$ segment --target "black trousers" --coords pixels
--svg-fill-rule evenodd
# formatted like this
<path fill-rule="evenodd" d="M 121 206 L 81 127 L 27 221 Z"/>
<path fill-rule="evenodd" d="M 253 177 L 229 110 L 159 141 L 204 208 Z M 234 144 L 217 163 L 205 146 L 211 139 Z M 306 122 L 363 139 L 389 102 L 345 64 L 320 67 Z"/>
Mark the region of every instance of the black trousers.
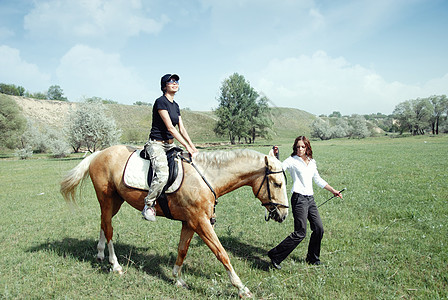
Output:
<path fill-rule="evenodd" d="M 305 196 L 294 192 L 291 198 L 292 211 L 294 219 L 294 231 L 279 244 L 268 252 L 269 257 L 275 262 L 279 264 L 291 253 L 306 236 L 307 219 L 309 220 L 312 233 L 310 239 L 306 261 L 310 263 L 314 263 L 319 260 L 322 239 L 324 231 L 321 219 L 313 196 Z"/>

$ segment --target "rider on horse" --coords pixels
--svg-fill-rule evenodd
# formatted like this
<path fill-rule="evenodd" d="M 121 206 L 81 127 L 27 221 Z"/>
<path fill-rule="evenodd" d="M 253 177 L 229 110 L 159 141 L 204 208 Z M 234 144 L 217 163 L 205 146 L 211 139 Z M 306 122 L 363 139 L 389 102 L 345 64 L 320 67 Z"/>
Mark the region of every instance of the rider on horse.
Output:
<path fill-rule="evenodd" d="M 179 88 L 179 76 L 175 74 L 166 74 L 161 79 L 161 88 L 163 95 L 156 100 L 153 106 L 152 126 L 148 141 L 145 145 L 145 150 L 151 161 L 152 167 L 155 175 L 149 188 L 148 194 L 145 198 L 145 205 L 142 214 L 144 218 L 149 221 L 155 221 L 155 201 L 160 195 L 164 187 L 167 183 L 169 172 L 166 154 L 167 151 L 175 147 L 174 138 L 180 142 L 186 149 L 190 155 L 195 155 L 198 151 L 192 142 L 185 128 L 181 118 L 179 106 L 174 100 L 174 96 Z M 178 124 L 178 130 L 175 128 Z"/>

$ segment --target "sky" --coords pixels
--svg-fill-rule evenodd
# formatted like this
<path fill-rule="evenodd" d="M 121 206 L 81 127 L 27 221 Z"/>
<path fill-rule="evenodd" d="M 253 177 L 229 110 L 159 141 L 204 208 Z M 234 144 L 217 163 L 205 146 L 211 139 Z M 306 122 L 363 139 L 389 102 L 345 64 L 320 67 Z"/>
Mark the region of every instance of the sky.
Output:
<path fill-rule="evenodd" d="M 208 111 L 218 108 L 220 89 L 224 80 L 235 73 L 242 75 L 259 94 L 267 97 L 273 107 L 297 108 L 316 115 L 340 112 L 344 115 L 378 113 L 391 114 L 397 104 L 407 100 L 448 94 L 448 1 L 444 0 L 230 0 L 167 0 L 0 0 L 0 83 L 20 85 L 31 93 L 46 92 L 51 85 L 59 85 L 70 102 L 77 102 L 94 96 L 130 105 L 138 101 L 153 103 L 160 95 L 160 77 L 168 73 L 180 75 L 180 90 L 175 98 L 181 107 L 197 111 Z"/>

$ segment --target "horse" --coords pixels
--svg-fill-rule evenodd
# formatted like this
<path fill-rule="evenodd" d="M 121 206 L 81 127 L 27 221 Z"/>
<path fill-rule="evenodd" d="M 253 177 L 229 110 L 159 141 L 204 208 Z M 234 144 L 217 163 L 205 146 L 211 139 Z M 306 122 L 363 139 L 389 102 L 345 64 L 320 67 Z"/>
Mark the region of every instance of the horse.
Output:
<path fill-rule="evenodd" d="M 215 216 L 214 208 L 219 197 L 243 186 L 250 186 L 255 195 L 266 209 L 267 216 L 280 223 L 288 216 L 288 200 L 286 190 L 286 178 L 282 169 L 281 162 L 271 154 L 265 155 L 257 151 L 245 149 L 222 151 L 202 151 L 190 161 L 182 161 L 184 176 L 180 189 L 167 195 L 169 209 L 173 218 L 182 222 L 182 226 L 176 262 L 171 272 L 178 286 L 187 287 L 186 282 L 181 277 L 181 269 L 194 233 L 200 237 L 223 265 L 227 272 L 231 282 L 238 290 L 239 298 L 252 297 L 250 290 L 243 284 L 231 265 L 229 257 L 215 232 L 211 221 Z M 77 186 L 90 176 L 100 205 L 101 213 L 101 225 L 99 241 L 97 245 L 98 252 L 97 259 L 101 261 L 105 258 L 104 250 L 107 242 L 109 253 L 109 263 L 113 265 L 112 271 L 122 274 L 123 270 L 118 261 L 114 248 L 112 240 L 113 233 L 112 218 L 116 215 L 124 201 L 139 211 L 143 210 L 146 191 L 130 188 L 123 183 L 123 174 L 128 158 L 136 149 L 129 146 L 117 145 L 93 153 L 85 158 L 65 175 L 61 182 L 61 193 L 67 202 L 75 202 Z M 164 212 L 156 200 L 156 215 L 165 217 Z"/>

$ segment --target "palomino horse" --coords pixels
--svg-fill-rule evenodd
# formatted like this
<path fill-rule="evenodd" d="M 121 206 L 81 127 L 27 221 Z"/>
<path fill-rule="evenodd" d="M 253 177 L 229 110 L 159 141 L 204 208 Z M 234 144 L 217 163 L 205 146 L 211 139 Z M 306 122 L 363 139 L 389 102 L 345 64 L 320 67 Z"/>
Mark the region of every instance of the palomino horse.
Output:
<path fill-rule="evenodd" d="M 172 271 L 177 285 L 187 287 L 181 276 L 181 268 L 194 233 L 197 233 L 224 266 L 230 278 L 231 283 L 238 289 L 240 297 L 252 297 L 251 292 L 243 284 L 231 265 L 228 255 L 221 244 L 215 232 L 210 220 L 214 217 L 215 193 L 217 198 L 243 186 L 251 186 L 255 196 L 259 199 L 269 212 L 269 216 L 278 222 L 282 222 L 288 214 L 288 201 L 286 191 L 286 184 L 280 161 L 273 156 L 268 156 L 252 150 L 234 150 L 230 151 L 222 151 L 200 152 L 194 159 L 195 168 L 187 162 L 183 162 L 184 172 L 184 178 L 181 187 L 175 192 L 167 195 L 169 208 L 174 219 L 182 221 L 182 226 L 180 240 L 178 246 L 178 256 Z M 105 256 L 104 252 L 107 241 L 109 253 L 109 261 L 113 266 L 113 271 L 122 274 L 122 268 L 118 262 L 112 242 L 113 230 L 111 222 L 112 218 L 119 210 L 124 200 L 139 211 L 143 209 L 146 192 L 126 187 L 123 181 L 123 173 L 127 160 L 135 149 L 122 145 L 110 147 L 100 152 L 96 152 L 84 159 L 66 175 L 61 184 L 61 193 L 67 201 L 75 201 L 76 190 L 78 185 L 89 175 L 94 186 L 101 210 L 101 227 L 98 245 L 98 259 L 103 260 Z M 158 216 L 165 216 L 161 208 L 157 203 L 156 210 Z M 206 178 L 207 182 L 202 178 L 201 174 Z"/>

